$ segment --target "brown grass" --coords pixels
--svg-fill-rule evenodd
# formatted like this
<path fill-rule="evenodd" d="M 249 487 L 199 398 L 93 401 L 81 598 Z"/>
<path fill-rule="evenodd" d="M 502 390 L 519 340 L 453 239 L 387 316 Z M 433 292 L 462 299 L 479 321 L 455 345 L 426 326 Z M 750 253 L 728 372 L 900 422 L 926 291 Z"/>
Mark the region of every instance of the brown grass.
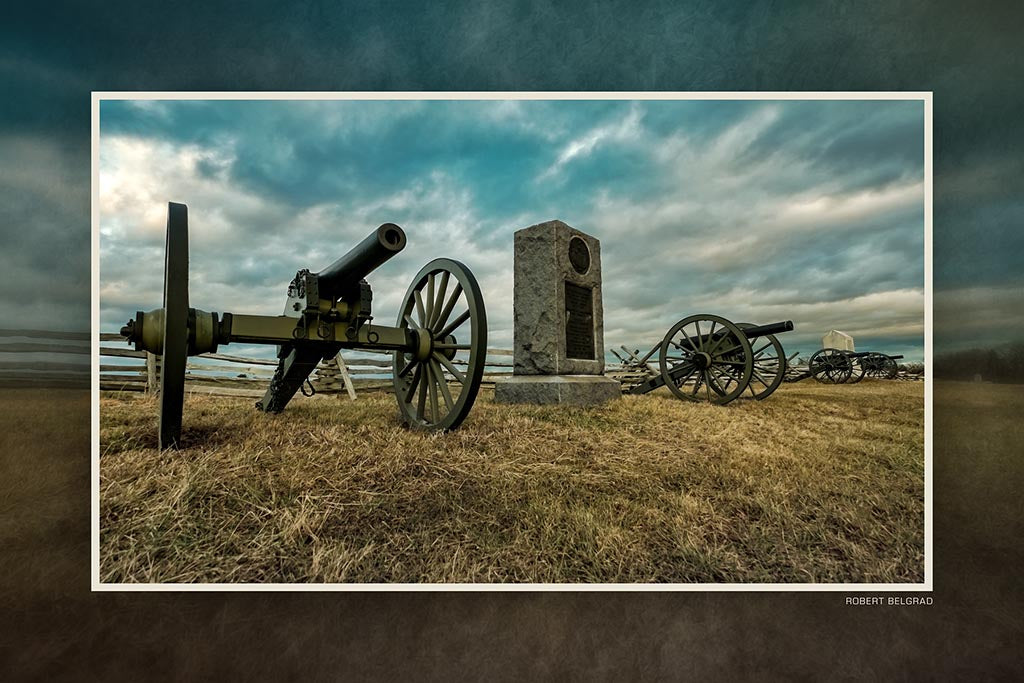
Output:
<path fill-rule="evenodd" d="M 664 390 L 590 409 L 498 405 L 485 391 L 460 431 L 444 435 L 411 432 L 398 427 L 393 397 L 367 393 L 354 403 L 329 397 L 295 401 L 281 416 L 255 412 L 251 400 L 194 396 L 185 403 L 184 451 L 160 453 L 156 448 L 156 402 L 145 397 L 121 395 L 101 399 L 101 581 L 112 582 L 917 582 L 923 581 L 923 384 L 877 381 L 833 388 L 807 381 L 784 386 L 769 400 L 720 407 L 676 401 Z"/>

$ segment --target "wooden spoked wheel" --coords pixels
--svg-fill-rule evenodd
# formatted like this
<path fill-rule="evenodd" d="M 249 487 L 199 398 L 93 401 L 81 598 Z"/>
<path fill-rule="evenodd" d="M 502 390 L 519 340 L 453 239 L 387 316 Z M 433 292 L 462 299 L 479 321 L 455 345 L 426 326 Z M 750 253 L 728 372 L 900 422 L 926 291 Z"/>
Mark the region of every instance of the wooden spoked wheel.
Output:
<path fill-rule="evenodd" d="M 766 335 L 762 337 L 747 337 L 752 349 L 754 367 L 747 390 L 742 396 L 749 396 L 757 400 L 762 400 L 768 397 L 780 386 L 784 379 L 786 368 L 786 359 L 784 350 L 781 344 L 774 335 Z M 737 323 L 738 328 L 745 330 L 755 326 L 749 323 Z"/>
<path fill-rule="evenodd" d="M 828 348 L 819 350 L 812 355 L 809 364 L 809 371 L 816 380 L 823 383 L 836 384 L 846 383 L 852 372 L 852 365 L 851 360 L 843 350 Z"/>
<path fill-rule="evenodd" d="M 403 300 L 396 326 L 410 331 L 408 335 L 414 342 L 411 349 L 394 353 L 393 372 L 395 393 L 403 421 L 411 428 L 444 431 L 458 427 L 469 413 L 480 387 L 486 359 L 487 324 L 483 298 L 476 279 L 462 263 L 448 259 L 438 259 L 429 263 L 416 275 Z"/>
<path fill-rule="evenodd" d="M 662 378 L 672 393 L 680 398 L 693 401 L 705 400 L 717 404 L 726 404 L 741 395 L 749 384 L 754 368 L 752 349 L 745 335 L 736 325 L 719 316 L 698 314 L 679 321 L 668 332 L 660 345 L 659 364 Z"/>
<path fill-rule="evenodd" d="M 867 363 L 867 377 L 886 379 L 892 379 L 896 377 L 898 373 L 898 365 L 895 359 L 885 354 L 875 352 L 863 360 Z"/>
<path fill-rule="evenodd" d="M 184 395 L 184 386 L 188 348 L 188 316 L 189 308 L 188 285 L 188 221 L 186 204 L 169 203 L 165 253 L 163 308 L 163 346 L 161 357 L 159 388 L 159 445 L 161 449 L 178 448 L 180 444 Z"/>
<path fill-rule="evenodd" d="M 854 356 L 851 352 L 847 352 L 850 363 L 851 375 L 847 378 L 846 383 L 854 384 L 860 382 L 865 376 L 868 366 L 865 357 L 860 357 Z"/>

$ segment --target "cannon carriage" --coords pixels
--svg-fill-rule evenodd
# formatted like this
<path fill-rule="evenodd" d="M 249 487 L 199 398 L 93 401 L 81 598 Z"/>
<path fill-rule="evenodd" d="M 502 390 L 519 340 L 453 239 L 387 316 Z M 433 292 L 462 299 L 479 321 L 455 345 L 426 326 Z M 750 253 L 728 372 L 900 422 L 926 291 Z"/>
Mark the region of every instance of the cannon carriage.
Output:
<path fill-rule="evenodd" d="M 402 422 L 412 428 L 443 431 L 457 428 L 469 413 L 477 395 L 484 371 L 487 330 L 482 293 L 472 272 L 458 261 L 441 258 L 426 264 L 413 279 L 403 298 L 395 326 L 378 325 L 372 314 L 372 290 L 364 278 L 403 249 L 408 241 L 402 228 L 389 222 L 379 226 L 352 250 L 318 273 L 299 269 L 288 287 L 284 314 L 275 316 L 208 312 L 189 307 L 188 276 L 188 218 L 185 204 L 169 203 L 162 308 L 138 313 L 120 332 L 137 349 L 161 356 L 159 447 L 179 447 L 181 434 L 186 357 L 216 351 L 219 345 L 234 343 L 277 345 L 278 366 L 258 409 L 273 413 L 282 411 L 322 360 L 333 358 L 342 348 L 393 352 L 393 386 Z"/>
<path fill-rule="evenodd" d="M 813 377 L 819 382 L 831 384 L 857 383 L 866 377 L 885 379 L 894 379 L 898 373 L 898 365 L 896 361 L 904 357 L 900 355 L 889 355 L 878 352 L 859 352 L 830 348 L 823 348 L 814 353 L 809 360 L 806 376 Z"/>
<path fill-rule="evenodd" d="M 665 385 L 679 399 L 725 404 L 741 396 L 761 400 L 771 395 L 783 381 L 786 368 L 786 359 L 783 348 L 775 335 L 793 330 L 793 322 L 785 321 L 765 325 L 735 324 L 717 315 L 699 314 L 682 319 L 670 328 L 660 343 L 641 356 L 638 350 L 631 352 L 623 346 L 624 356 L 613 350 L 627 372 L 622 378 L 624 394 L 646 394 Z M 653 359 L 657 353 L 657 364 Z"/>

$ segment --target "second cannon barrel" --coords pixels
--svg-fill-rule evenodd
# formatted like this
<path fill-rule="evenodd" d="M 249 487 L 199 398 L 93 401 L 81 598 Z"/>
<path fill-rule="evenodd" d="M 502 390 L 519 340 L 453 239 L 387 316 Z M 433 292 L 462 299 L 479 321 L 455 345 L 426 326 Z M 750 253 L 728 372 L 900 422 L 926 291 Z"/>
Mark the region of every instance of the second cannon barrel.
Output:
<path fill-rule="evenodd" d="M 779 322 L 743 328 L 743 331 L 747 337 L 756 337 L 779 334 L 794 330 L 794 325 L 792 321 L 781 321 Z"/>

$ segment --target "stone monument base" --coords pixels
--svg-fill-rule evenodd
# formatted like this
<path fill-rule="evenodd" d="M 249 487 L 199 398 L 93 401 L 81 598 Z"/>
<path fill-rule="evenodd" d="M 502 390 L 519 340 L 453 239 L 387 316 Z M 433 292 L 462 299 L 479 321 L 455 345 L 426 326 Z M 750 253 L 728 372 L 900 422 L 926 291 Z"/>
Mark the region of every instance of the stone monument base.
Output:
<path fill-rule="evenodd" d="M 499 403 L 554 404 L 586 406 L 599 404 L 621 396 L 621 384 L 617 380 L 598 375 L 519 375 L 497 379 L 495 386 L 495 401 Z"/>

